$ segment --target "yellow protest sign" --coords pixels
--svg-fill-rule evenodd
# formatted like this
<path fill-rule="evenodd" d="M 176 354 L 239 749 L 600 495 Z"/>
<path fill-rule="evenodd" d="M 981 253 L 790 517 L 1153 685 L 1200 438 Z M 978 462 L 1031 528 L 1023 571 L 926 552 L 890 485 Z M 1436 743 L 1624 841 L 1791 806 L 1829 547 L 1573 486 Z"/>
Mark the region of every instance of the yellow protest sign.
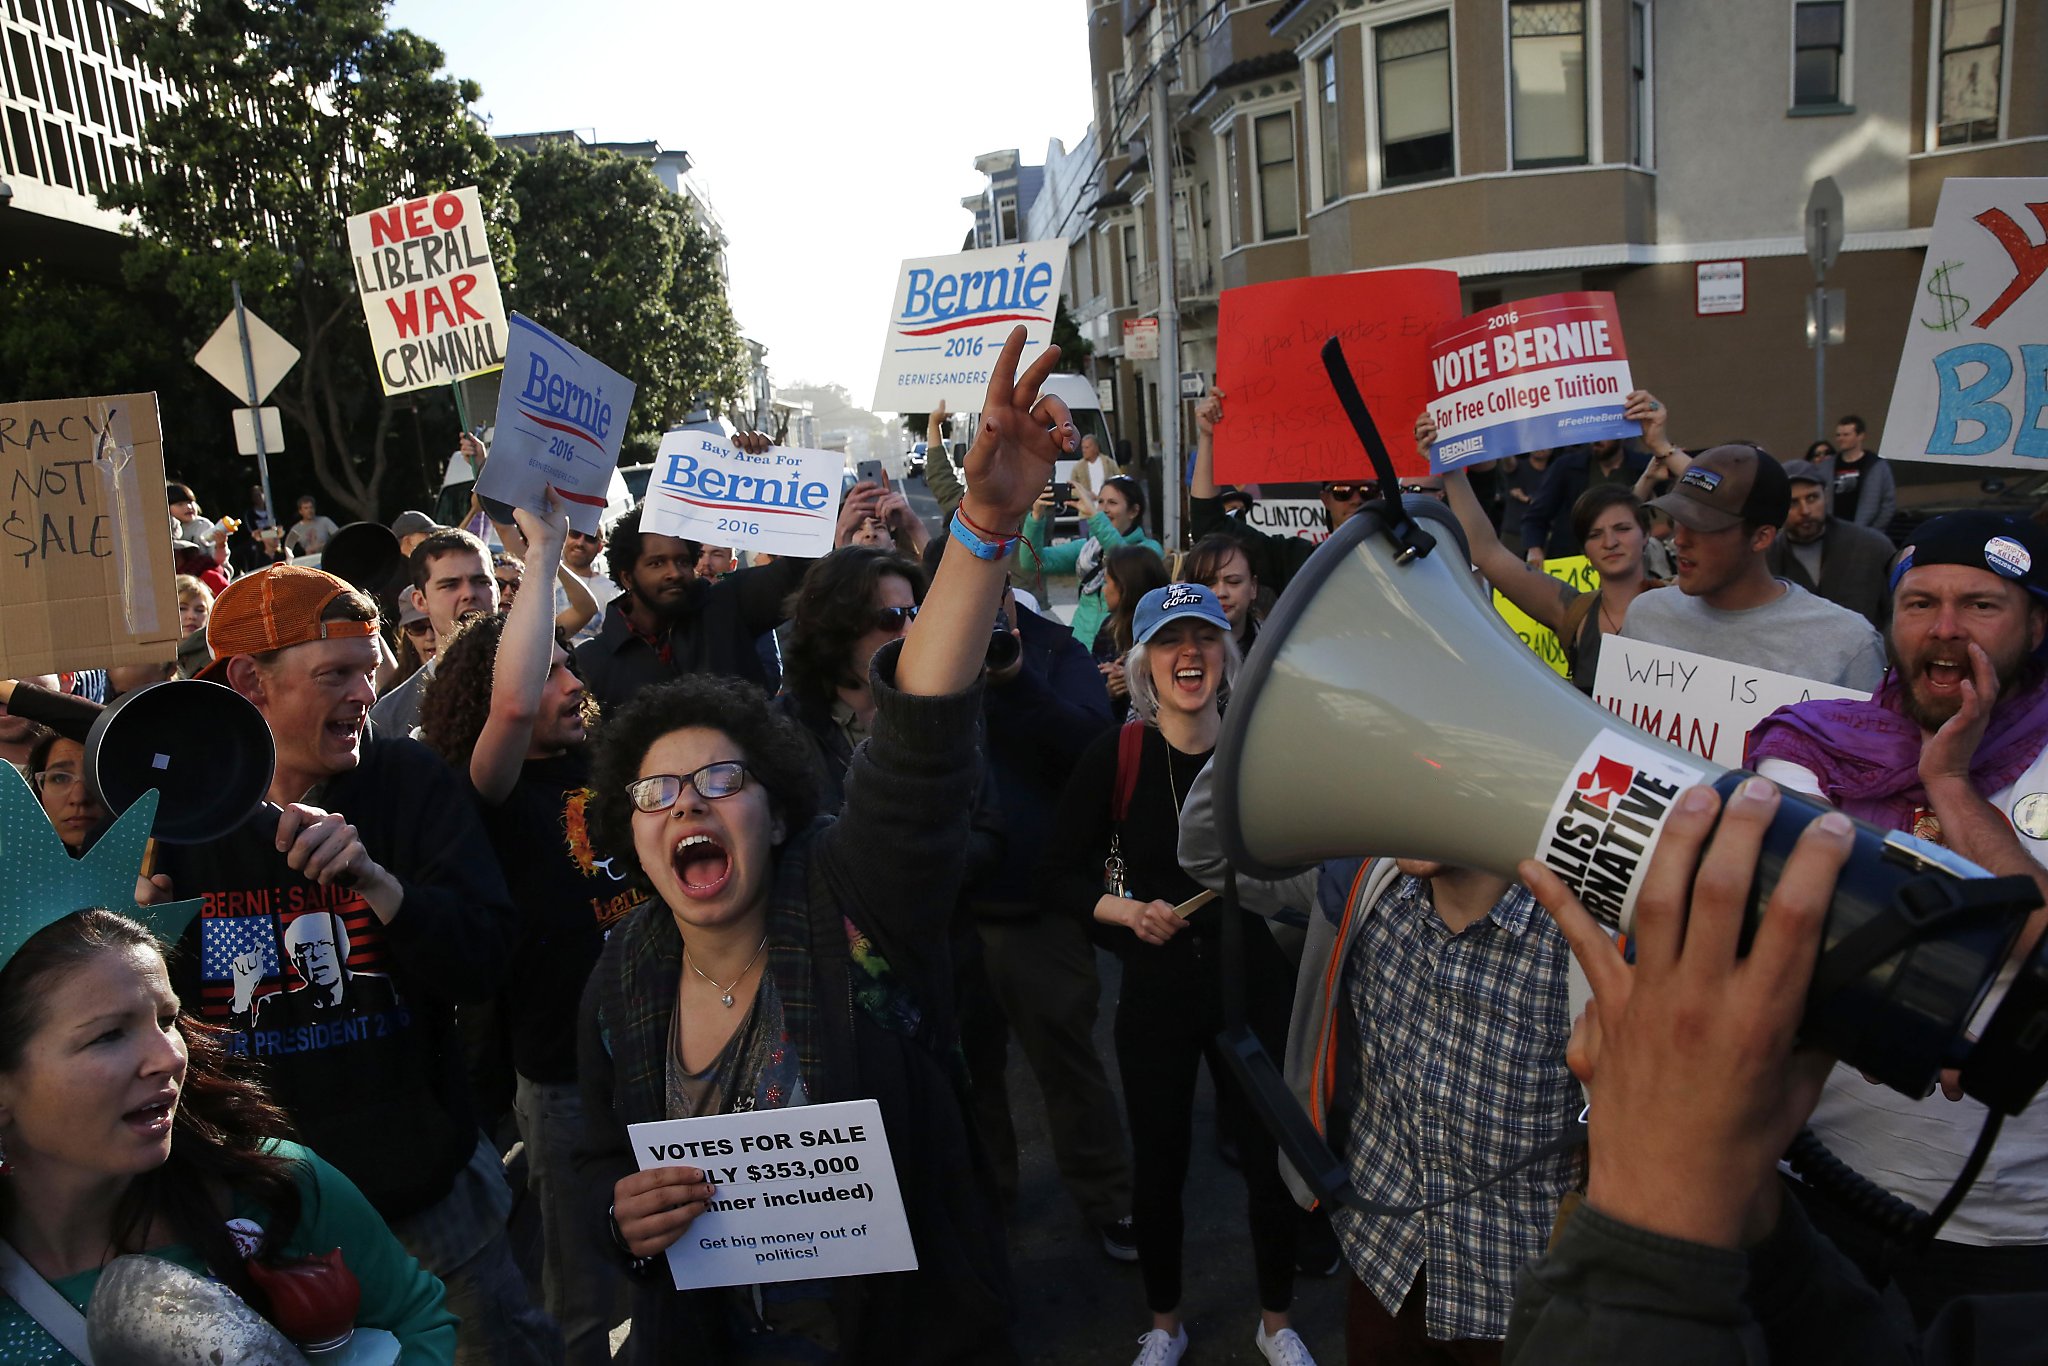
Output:
<path fill-rule="evenodd" d="M 1521 611 L 1496 590 L 1492 596 L 1495 608 L 1519 638 L 1560 675 L 1569 677 L 1569 670 L 1564 649 L 1553 632 Z M 1591 592 L 1599 586 L 1599 575 L 1584 555 L 1546 560 L 1544 571 L 1583 592 Z"/>

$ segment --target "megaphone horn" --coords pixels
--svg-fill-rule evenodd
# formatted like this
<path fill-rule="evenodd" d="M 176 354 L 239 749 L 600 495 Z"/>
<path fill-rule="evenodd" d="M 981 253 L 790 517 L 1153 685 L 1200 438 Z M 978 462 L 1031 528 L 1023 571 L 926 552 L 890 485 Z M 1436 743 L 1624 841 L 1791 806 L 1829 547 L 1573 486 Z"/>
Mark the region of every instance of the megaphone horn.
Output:
<path fill-rule="evenodd" d="M 85 742 L 84 774 L 90 790 L 109 811 L 121 813 L 147 789 L 161 793 L 151 836 L 168 844 L 204 843 L 238 828 L 263 803 L 273 777 L 276 750 L 268 725 L 253 704 L 229 687 L 196 679 L 154 684 L 122 696 L 97 717 Z"/>
<path fill-rule="evenodd" d="M 1745 777 L 1643 734 L 1562 682 L 1500 620 L 1467 564 L 1454 518 L 1432 499 L 1369 503 L 1316 550 L 1275 606 L 1233 687 L 1215 756 L 1214 806 L 1221 845 L 1239 871 L 1269 877 L 1342 855 L 1387 854 L 1515 876 L 1520 860 L 1536 857 L 1557 871 L 1592 913 L 1613 929 L 1628 930 L 1645 871 L 1679 792 L 1709 782 L 1726 796 Z M 1997 879 L 1934 845 L 1859 822 L 1854 853 L 1839 882 L 1802 1036 L 1906 1094 L 1920 1096 L 1957 1057 L 1964 1026 L 1984 995 L 2038 895 L 2028 879 Z M 2023 1049 L 2015 1042 L 1980 1096 L 1990 1104 L 2024 1104 L 2048 1077 L 2048 1028 Z M 1827 807 L 1786 792 L 1766 838 L 1750 914 L 1764 903 L 1800 831 Z M 1432 554 L 1402 524 L 1440 526 Z"/>

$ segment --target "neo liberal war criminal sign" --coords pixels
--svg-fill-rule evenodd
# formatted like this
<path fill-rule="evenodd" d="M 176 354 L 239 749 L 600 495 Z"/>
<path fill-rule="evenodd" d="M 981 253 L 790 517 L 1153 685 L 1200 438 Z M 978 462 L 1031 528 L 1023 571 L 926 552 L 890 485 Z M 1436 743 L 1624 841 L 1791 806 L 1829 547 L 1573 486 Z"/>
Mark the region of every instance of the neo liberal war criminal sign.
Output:
<path fill-rule="evenodd" d="M 346 220 L 349 243 L 383 392 L 390 396 L 494 371 L 504 364 L 506 320 L 477 190 L 471 187 L 393 204 Z"/>
<path fill-rule="evenodd" d="M 164 467 L 155 395 L 128 395 L 0 405 L 0 678 L 118 665 L 167 663 L 174 658 L 180 636 L 169 529 L 163 505 Z"/>

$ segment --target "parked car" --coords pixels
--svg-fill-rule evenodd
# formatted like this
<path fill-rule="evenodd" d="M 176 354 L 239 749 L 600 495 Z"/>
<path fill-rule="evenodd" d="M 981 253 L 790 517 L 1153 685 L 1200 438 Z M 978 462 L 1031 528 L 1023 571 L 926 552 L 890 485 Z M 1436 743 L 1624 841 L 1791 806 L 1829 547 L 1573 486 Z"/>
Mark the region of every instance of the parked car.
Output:
<path fill-rule="evenodd" d="M 1967 510 L 1990 510 L 2039 521 L 2048 521 L 2048 472 L 2008 471 L 1984 476 L 1979 482 L 1977 494 L 1956 495 L 1952 493 L 1923 501 L 1912 499 L 1911 489 L 1902 490 L 1902 502 L 1886 531 L 1895 546 L 1900 544 L 1928 519 L 1948 513 Z"/>

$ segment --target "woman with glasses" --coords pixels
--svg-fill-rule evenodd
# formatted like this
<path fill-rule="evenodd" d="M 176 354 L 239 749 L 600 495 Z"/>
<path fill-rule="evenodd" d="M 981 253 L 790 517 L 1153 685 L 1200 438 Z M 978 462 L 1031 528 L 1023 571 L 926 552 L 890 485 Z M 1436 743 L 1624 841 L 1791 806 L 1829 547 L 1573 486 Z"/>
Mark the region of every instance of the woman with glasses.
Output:
<path fill-rule="evenodd" d="M 816 1359 L 912 1363 L 1009 1361 L 1007 1271 L 992 1177 L 971 1135 L 956 1055 L 949 926 L 959 895 L 976 772 L 981 673 L 1009 557 L 1028 509 L 1079 438 L 1064 404 L 1037 391 L 1059 354 L 1050 346 L 1019 376 L 1024 332 L 1015 328 L 995 364 L 941 567 L 906 636 L 876 651 L 866 682 L 875 706 L 868 740 L 851 754 L 840 818 L 821 823 L 809 740 L 749 683 L 697 673 L 643 692 L 606 723 L 592 769 L 594 835 L 650 897 L 613 929 L 585 997 L 578 1059 L 589 1119 L 586 1169 L 610 1184 L 612 1233 L 637 1285 L 627 1359 L 638 1362 Z M 705 1167 L 681 1163 L 636 1171 L 629 1124 L 860 1098 L 878 1102 L 917 1257 L 915 1272 L 676 1293 L 663 1256 L 719 1194 Z"/>
<path fill-rule="evenodd" d="M 1071 623 L 1073 634 L 1084 646 L 1092 648 L 1109 610 L 1103 595 L 1107 571 L 1107 551 L 1118 546 L 1141 546 L 1162 555 L 1161 543 L 1148 536 L 1141 525 L 1145 509 L 1144 487 L 1128 476 L 1116 475 L 1103 480 L 1099 493 L 1092 494 L 1079 480 L 1071 484 L 1073 505 L 1088 534 L 1086 538 L 1049 546 L 1045 543 L 1054 513 L 1053 494 L 1049 487 L 1039 496 L 1025 524 L 1024 535 L 1036 553 L 1036 561 L 1046 574 L 1076 574 L 1080 599 Z"/>
<path fill-rule="evenodd" d="M 84 780 L 85 745 L 52 731 L 45 731 L 32 746 L 28 762 L 29 777 L 39 796 L 41 806 L 69 852 L 76 858 L 85 852 L 103 829 L 109 815 Z"/>
<path fill-rule="evenodd" d="M 818 805 L 824 814 L 837 814 L 843 802 L 843 782 L 855 748 L 870 735 L 878 704 L 870 680 L 871 662 L 884 645 L 907 634 L 926 589 L 923 569 L 886 549 L 852 546 L 834 551 L 813 563 L 789 606 L 790 626 L 784 643 L 783 690 L 776 705 L 800 725 L 811 742 L 821 774 Z"/>

